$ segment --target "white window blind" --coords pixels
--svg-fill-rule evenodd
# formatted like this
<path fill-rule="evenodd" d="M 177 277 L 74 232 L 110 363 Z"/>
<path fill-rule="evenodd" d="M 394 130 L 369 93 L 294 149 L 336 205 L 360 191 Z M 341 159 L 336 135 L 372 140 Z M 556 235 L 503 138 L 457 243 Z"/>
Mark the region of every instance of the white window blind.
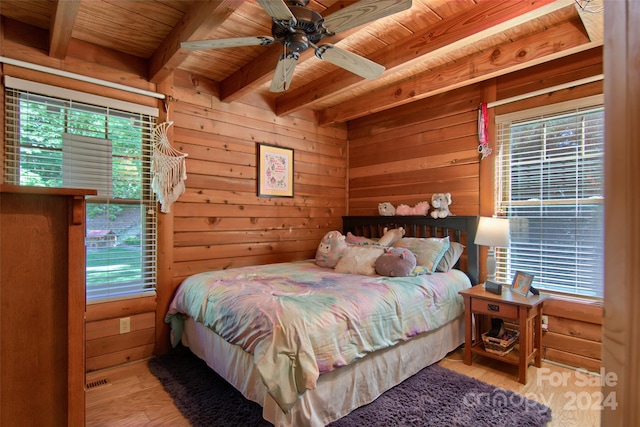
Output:
<path fill-rule="evenodd" d="M 99 197 L 112 197 L 113 193 L 112 168 L 112 143 L 109 139 L 99 138 L 63 133 L 62 138 L 62 160 L 63 186 L 69 188 L 87 188 L 96 189 Z"/>
<path fill-rule="evenodd" d="M 497 253 L 497 278 L 509 284 L 516 271 L 523 271 L 535 275 L 534 286 L 545 290 L 568 294 L 596 297 L 603 297 L 604 193 L 604 108 L 600 105 L 540 114 L 539 108 L 532 117 L 521 113 L 519 119 L 496 118 L 497 130 L 496 180 L 496 214 L 510 218 L 511 236 L 510 247 Z"/>
<path fill-rule="evenodd" d="M 90 104 L 72 99 L 62 99 L 22 89 L 7 87 L 5 93 L 6 128 L 5 147 L 5 182 L 25 185 L 98 189 L 98 196 L 87 197 L 86 240 L 86 281 L 88 302 L 143 295 L 155 291 L 156 275 L 156 223 L 155 198 L 150 185 L 151 180 L 152 130 L 157 119 L 153 116 L 139 112 L 125 111 L 106 106 Z M 38 90 L 46 92 L 46 85 L 37 85 Z M 102 97 L 92 96 L 95 103 Z"/>

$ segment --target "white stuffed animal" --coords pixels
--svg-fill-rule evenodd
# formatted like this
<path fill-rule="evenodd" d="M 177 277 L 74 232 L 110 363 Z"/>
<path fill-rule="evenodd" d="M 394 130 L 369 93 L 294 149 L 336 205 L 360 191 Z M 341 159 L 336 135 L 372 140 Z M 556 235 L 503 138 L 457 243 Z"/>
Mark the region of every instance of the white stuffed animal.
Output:
<path fill-rule="evenodd" d="M 403 227 L 400 227 L 396 229 L 389 229 L 386 227 L 384 227 L 383 232 L 383 236 L 379 239 L 378 244 L 384 246 L 390 247 L 396 242 L 402 239 L 405 235 L 405 231 Z"/>
<path fill-rule="evenodd" d="M 450 215 L 452 215 L 449 209 L 449 205 L 452 203 L 451 194 L 449 193 L 436 193 L 432 195 L 431 204 L 434 210 L 430 213 L 433 218 L 444 218 Z"/>
<path fill-rule="evenodd" d="M 378 208 L 379 214 L 382 216 L 393 216 L 396 214 L 396 210 L 392 204 L 388 202 L 383 202 L 385 203 L 379 203 Z"/>

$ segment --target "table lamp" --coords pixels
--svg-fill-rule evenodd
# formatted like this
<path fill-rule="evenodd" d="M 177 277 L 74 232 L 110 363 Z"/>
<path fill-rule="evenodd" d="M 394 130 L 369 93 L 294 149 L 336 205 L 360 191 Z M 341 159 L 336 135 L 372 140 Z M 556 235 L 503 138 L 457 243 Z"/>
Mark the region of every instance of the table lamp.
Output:
<path fill-rule="evenodd" d="M 486 263 L 487 271 L 487 280 L 495 281 L 496 262 L 494 248 L 497 247 L 508 247 L 509 243 L 509 222 L 507 218 L 484 217 L 480 217 L 474 242 L 475 244 L 489 247 Z"/>

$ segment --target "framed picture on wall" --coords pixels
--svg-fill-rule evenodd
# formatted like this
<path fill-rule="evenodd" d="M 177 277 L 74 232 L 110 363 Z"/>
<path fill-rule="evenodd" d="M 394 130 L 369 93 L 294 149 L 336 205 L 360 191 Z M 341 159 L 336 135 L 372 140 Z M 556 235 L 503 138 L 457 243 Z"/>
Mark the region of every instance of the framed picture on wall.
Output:
<path fill-rule="evenodd" d="M 533 280 L 534 276 L 530 274 L 519 271 L 517 271 L 514 278 L 511 286 L 511 290 L 516 293 L 525 296 L 527 296 Z"/>
<path fill-rule="evenodd" d="M 258 187 L 257 194 L 261 197 L 293 197 L 293 176 L 294 154 L 293 149 L 284 148 L 266 144 L 259 143 L 257 147 L 257 169 L 258 167 L 257 182 Z"/>

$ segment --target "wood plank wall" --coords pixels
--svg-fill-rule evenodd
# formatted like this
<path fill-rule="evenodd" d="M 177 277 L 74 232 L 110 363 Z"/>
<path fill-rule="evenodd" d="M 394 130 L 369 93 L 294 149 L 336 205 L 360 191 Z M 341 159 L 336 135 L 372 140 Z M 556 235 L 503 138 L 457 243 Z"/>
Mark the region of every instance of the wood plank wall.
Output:
<path fill-rule="evenodd" d="M 174 145 L 178 150 L 188 153 L 186 191 L 172 209 L 174 213 L 174 283 L 189 275 L 204 271 L 309 258 L 315 255 L 318 243 L 328 230 L 341 228 L 341 217 L 346 211 L 346 126 L 319 128 L 314 122 L 313 116 L 303 114 L 277 118 L 263 101 L 256 99 L 225 104 L 199 86 L 193 87 L 193 79 L 177 78 L 175 84 L 177 101 L 173 107 Z M 257 142 L 294 149 L 294 198 L 266 198 L 257 196 Z"/>
<path fill-rule="evenodd" d="M 451 192 L 453 201 L 451 211 L 458 215 L 478 215 L 480 211 L 480 192 L 494 189 L 481 189 L 480 160 L 477 151 L 477 110 L 484 93 L 496 93 L 496 98 L 489 101 L 505 99 L 595 75 L 602 74 L 603 55 L 600 47 L 545 64 L 469 86 L 394 109 L 349 122 L 349 215 L 377 215 L 377 203 L 389 201 L 395 206 L 401 203 L 412 205 L 423 200 L 429 200 L 434 192 Z M 602 306 L 598 303 L 585 303 L 553 299 L 544 309 L 549 318 L 549 331 L 543 335 L 543 345 L 546 359 L 596 371 L 600 368 Z M 602 80 L 572 88 L 553 92 L 496 107 L 492 113 L 501 114 L 603 93 Z"/>
<path fill-rule="evenodd" d="M 479 211 L 479 164 L 477 130 L 477 108 L 481 101 L 480 84 L 476 84 L 387 111 L 351 121 L 349 125 L 349 201 L 348 206 L 350 215 L 378 215 L 378 203 L 389 202 L 394 206 L 405 204 L 412 206 L 421 201 L 431 202 L 431 196 L 435 193 L 452 193 L 451 213 L 458 215 L 477 215 Z"/>

